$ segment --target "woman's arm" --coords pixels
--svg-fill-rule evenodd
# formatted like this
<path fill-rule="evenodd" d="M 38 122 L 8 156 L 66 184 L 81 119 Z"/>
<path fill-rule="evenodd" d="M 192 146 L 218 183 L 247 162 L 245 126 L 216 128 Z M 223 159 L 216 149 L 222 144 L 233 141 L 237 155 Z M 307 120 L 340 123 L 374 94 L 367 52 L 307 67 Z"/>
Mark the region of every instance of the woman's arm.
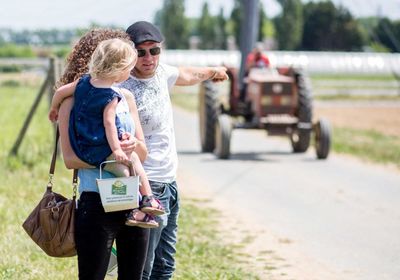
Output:
<path fill-rule="evenodd" d="M 60 106 L 59 113 L 59 119 L 58 123 L 60 134 L 60 141 L 63 158 L 66 168 L 70 169 L 93 168 L 94 167 L 84 162 L 77 157 L 72 148 L 70 143 L 68 130 L 70 113 L 73 105 L 73 98 L 69 97 L 62 102 Z"/>
<path fill-rule="evenodd" d="M 121 89 L 127 101 L 131 115 L 135 125 L 135 133 L 134 138 L 135 142 L 133 147 L 133 151 L 135 151 L 138 155 L 142 163 L 146 159 L 148 151 L 147 150 L 144 139 L 144 135 L 143 130 L 141 125 L 137 108 L 134 96 L 131 92 L 125 89 Z M 121 144 L 124 149 L 124 143 L 121 143 Z"/>

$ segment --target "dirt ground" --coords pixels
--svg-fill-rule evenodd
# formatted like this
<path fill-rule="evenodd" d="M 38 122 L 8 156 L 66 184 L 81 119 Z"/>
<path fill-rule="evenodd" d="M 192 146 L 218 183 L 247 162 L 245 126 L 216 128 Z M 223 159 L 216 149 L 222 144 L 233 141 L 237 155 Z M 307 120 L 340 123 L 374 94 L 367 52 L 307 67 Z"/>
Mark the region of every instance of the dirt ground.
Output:
<path fill-rule="evenodd" d="M 225 199 L 214 196 L 205 189 L 203 183 L 197 180 L 195 174 L 189 174 L 178 171 L 178 182 L 180 186 L 184 186 L 180 189 L 183 200 L 192 201 L 199 207 L 204 208 L 216 209 L 220 222 L 217 229 L 224 243 L 228 246 L 232 246 L 237 254 L 238 261 L 237 265 L 244 270 L 258 276 L 260 280 L 339 280 L 334 272 L 317 261 L 301 253 L 297 246 L 293 241 L 286 237 L 277 235 L 264 226 L 260 224 L 250 216 L 246 216 L 241 211 L 233 210 L 231 205 Z M 232 209 L 228 214 L 225 209 Z"/>
<path fill-rule="evenodd" d="M 400 137 L 400 102 L 398 101 L 373 102 L 361 101 L 348 101 L 344 102 L 336 101 L 331 101 L 327 102 L 314 102 L 314 118 L 317 119 L 321 117 L 326 117 L 333 126 L 344 127 L 359 129 L 374 130 L 382 133 L 388 135 Z"/>
<path fill-rule="evenodd" d="M 204 189 L 196 186 L 202 182 L 195 182 L 193 174 L 183 174 L 178 172 L 178 180 L 182 186 L 191 187 L 187 189 L 182 188 L 182 194 L 184 199 L 204 200 L 198 206 L 203 207 L 209 207 L 220 210 L 221 226 L 219 230 L 228 244 L 232 244 L 238 248 L 242 267 L 258 275 L 260 279 L 277 280 L 311 280 L 316 279 L 337 280 L 338 276 L 328 268 L 300 253 L 295 244 L 290 239 L 275 235 L 266 228 L 258 224 L 249 217 L 242 217 L 240 212 L 233 215 L 225 215 L 223 211 L 231 206 L 225 201 L 219 200 L 207 193 Z M 400 101 L 375 102 L 355 101 L 316 101 L 314 105 L 314 120 L 325 116 L 333 126 L 373 130 L 389 135 L 400 137 Z"/>

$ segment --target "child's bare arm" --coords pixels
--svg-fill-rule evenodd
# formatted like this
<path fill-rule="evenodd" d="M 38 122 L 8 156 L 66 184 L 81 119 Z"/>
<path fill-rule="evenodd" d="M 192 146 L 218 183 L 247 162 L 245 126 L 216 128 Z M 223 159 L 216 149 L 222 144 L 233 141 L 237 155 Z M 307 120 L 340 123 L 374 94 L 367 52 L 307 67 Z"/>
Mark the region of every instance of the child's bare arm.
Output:
<path fill-rule="evenodd" d="M 127 155 L 122 151 L 119 139 L 118 138 L 118 134 L 117 129 L 115 123 L 116 113 L 116 109 L 118 102 L 118 98 L 114 98 L 105 108 L 103 114 L 103 119 L 107 140 L 109 145 L 114 156 L 117 161 L 128 161 Z"/>
<path fill-rule="evenodd" d="M 50 118 L 48 119 L 54 122 L 57 121 L 58 117 L 58 112 L 60 105 L 64 99 L 73 96 L 76 87 L 77 81 L 74 82 L 70 83 L 63 86 L 58 89 L 57 90 L 53 96 L 49 113 L 48 117 Z"/>

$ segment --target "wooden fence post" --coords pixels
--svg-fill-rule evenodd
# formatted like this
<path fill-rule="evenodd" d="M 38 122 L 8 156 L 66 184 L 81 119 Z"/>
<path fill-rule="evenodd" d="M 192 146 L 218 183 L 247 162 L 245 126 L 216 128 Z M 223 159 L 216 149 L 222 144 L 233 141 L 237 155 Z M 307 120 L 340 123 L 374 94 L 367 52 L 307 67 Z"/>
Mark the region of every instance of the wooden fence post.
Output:
<path fill-rule="evenodd" d="M 48 75 L 49 73 L 49 79 L 48 96 L 48 100 L 49 108 L 50 108 L 56 82 L 57 78 L 57 74 L 58 66 L 56 62 L 56 58 L 53 56 L 51 57 L 50 58 L 50 65 Z M 57 124 L 54 124 L 53 127 L 53 135 L 54 135 L 53 139 L 56 139 L 56 132 Z M 59 148 L 57 148 L 57 155 L 59 155 Z M 56 144 L 55 142 L 54 145 Z"/>
<path fill-rule="evenodd" d="M 35 100 L 24 122 L 22 129 L 21 129 L 17 138 L 10 152 L 10 155 L 17 155 L 20 146 L 28 128 L 31 121 L 36 110 L 43 95 L 46 91 L 52 84 L 52 80 L 54 76 L 54 63 L 54 59 L 50 59 L 50 63 L 45 80 L 44 81 Z"/>

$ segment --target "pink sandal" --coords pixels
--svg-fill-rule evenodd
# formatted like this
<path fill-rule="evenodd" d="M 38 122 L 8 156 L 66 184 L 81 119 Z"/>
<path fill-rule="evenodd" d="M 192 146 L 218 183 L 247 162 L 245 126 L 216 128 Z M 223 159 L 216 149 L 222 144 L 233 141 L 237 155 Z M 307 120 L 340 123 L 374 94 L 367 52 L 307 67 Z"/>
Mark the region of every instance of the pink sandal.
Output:
<path fill-rule="evenodd" d="M 136 226 L 144 228 L 155 228 L 159 226 L 159 225 L 155 220 L 153 216 L 149 214 L 147 214 L 143 212 L 138 209 L 133 209 L 128 215 L 127 219 L 125 223 L 126 225 L 131 226 Z M 138 212 L 141 212 L 144 216 L 141 220 L 137 219 L 137 215 L 141 213 Z"/>
<path fill-rule="evenodd" d="M 153 196 L 145 196 L 147 195 L 143 196 L 142 200 L 140 204 L 139 209 L 143 212 L 148 214 L 157 216 L 165 214 L 165 211 L 160 201 Z M 157 204 L 156 205 L 156 206 L 153 205 Z"/>

